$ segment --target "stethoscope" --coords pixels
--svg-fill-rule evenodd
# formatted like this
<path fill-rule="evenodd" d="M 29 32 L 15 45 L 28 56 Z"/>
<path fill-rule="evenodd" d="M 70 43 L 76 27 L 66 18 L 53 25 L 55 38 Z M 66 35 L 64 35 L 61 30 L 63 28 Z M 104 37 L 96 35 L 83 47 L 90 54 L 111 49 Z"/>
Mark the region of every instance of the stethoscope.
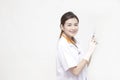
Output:
<path fill-rule="evenodd" d="M 78 54 L 78 55 L 82 53 L 81 52 L 79 48 L 76 44 L 72 44 L 71 42 L 70 46 L 75 48 L 77 50 Z"/>

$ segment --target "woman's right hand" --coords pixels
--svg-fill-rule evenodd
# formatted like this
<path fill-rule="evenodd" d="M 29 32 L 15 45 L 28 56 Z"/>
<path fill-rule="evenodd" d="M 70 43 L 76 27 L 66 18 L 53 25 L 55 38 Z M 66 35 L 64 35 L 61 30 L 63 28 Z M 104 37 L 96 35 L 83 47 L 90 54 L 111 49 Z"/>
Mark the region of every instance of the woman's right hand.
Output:
<path fill-rule="evenodd" d="M 93 35 L 90 42 L 89 46 L 89 50 L 87 51 L 90 51 L 91 55 L 93 53 L 96 47 L 97 42 L 95 36 L 96 35 Z"/>
<path fill-rule="evenodd" d="M 89 62 L 90 57 L 91 57 L 95 50 L 96 46 L 97 43 L 94 35 L 93 34 L 91 41 L 90 39 L 89 48 L 87 52 L 84 56 L 84 59 L 88 61 Z"/>

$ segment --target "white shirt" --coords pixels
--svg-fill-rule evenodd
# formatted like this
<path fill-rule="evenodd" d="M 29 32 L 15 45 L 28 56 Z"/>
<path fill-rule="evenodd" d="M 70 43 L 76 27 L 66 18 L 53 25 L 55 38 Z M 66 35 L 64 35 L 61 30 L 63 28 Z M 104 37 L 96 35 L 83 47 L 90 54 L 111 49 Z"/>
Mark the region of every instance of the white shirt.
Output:
<path fill-rule="evenodd" d="M 72 44 L 67 42 L 67 41 L 63 36 L 59 39 L 58 44 L 58 49 L 57 47 L 58 52 L 56 56 L 56 69 L 57 73 L 56 71 L 57 80 L 87 80 L 87 64 L 85 67 L 78 76 L 73 75 L 69 70 L 69 68 L 77 66 L 78 62 L 79 64 L 80 62 L 81 61 L 84 54 L 84 53 L 80 47 L 79 43 L 78 42 L 76 43 L 77 47 L 76 47 Z"/>

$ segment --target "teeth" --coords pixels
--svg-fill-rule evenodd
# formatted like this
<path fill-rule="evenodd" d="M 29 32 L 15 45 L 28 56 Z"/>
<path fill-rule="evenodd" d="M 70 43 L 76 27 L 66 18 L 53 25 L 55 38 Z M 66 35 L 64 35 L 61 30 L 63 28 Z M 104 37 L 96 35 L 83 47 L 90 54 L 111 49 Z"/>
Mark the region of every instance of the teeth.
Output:
<path fill-rule="evenodd" d="M 70 32 L 74 34 L 75 33 L 77 32 Z"/>
<path fill-rule="evenodd" d="M 75 33 L 77 31 L 71 31 L 69 32 Z"/>

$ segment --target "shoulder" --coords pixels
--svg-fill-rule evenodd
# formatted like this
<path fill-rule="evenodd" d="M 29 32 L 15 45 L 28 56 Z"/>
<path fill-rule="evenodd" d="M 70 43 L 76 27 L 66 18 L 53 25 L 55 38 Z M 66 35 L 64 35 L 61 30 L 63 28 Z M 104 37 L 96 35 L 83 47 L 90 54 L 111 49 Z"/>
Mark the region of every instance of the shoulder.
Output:
<path fill-rule="evenodd" d="M 58 47 L 64 47 L 68 45 L 69 44 L 65 38 L 63 37 L 61 37 L 58 41 L 58 45 L 57 43 Z"/>

